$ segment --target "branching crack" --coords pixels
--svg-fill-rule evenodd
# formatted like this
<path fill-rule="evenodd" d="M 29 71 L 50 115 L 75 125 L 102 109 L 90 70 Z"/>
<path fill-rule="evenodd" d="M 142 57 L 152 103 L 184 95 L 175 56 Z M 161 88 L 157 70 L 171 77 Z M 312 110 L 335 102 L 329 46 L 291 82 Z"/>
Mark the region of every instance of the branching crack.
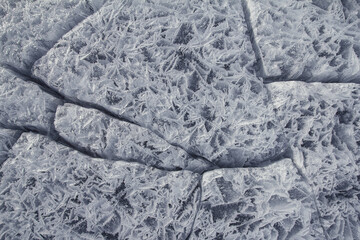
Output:
<path fill-rule="evenodd" d="M 195 223 L 196 221 L 197 216 L 201 207 L 202 191 L 203 174 L 202 174 L 199 180 L 199 193 L 198 198 L 197 202 L 198 200 L 198 205 L 196 211 L 194 215 L 194 220 L 191 226 L 190 231 L 188 235 L 185 239 L 185 240 L 189 240 L 193 232 Z"/>
<path fill-rule="evenodd" d="M 250 11 L 248 7 L 247 2 L 246 0 L 242 0 L 242 7 L 244 14 L 246 24 L 247 28 L 247 32 L 250 38 L 250 40 L 253 50 L 255 54 L 256 59 L 255 66 L 255 70 L 258 77 L 263 77 L 265 76 L 264 69 L 263 58 L 259 47 L 255 39 L 255 37 L 253 27 L 251 23 L 250 15 Z"/>
<path fill-rule="evenodd" d="M 36 84 L 45 92 L 63 101 L 63 103 L 69 103 L 80 106 L 86 108 L 90 108 L 95 109 L 101 112 L 109 117 L 125 122 L 139 126 L 148 130 L 152 132 L 161 138 L 165 141 L 171 146 L 179 148 L 183 150 L 190 156 L 198 159 L 212 166 L 211 169 L 220 168 L 216 164 L 205 158 L 201 156 L 195 154 L 189 151 L 183 147 L 177 144 L 167 141 L 164 137 L 148 128 L 144 127 L 133 121 L 119 116 L 106 109 L 106 108 L 100 105 L 88 102 L 83 101 L 73 98 L 68 97 L 57 91 L 56 89 L 49 86 L 42 80 L 31 75 L 21 70 L 9 65 L 3 65 L 3 67 L 9 70 L 17 76 L 22 79 L 26 81 L 32 82 Z M 29 131 L 35 131 L 39 132 L 40 129 L 31 129 L 26 126 L 23 128 Z M 45 130 L 40 130 L 40 131 L 43 135 L 47 135 L 46 134 Z M 107 158 L 104 156 L 99 156 L 105 159 Z M 51 131 L 56 133 L 55 129 Z M 162 169 L 165 170 L 170 171 L 172 170 L 166 169 Z M 63 139 L 63 143 L 67 140 Z M 93 152 L 92 155 L 96 155 Z M 70 145 L 69 141 L 67 144 Z M 91 151 L 86 151 L 89 153 Z"/>
<path fill-rule="evenodd" d="M 55 130 L 51 131 L 50 132 L 43 129 L 35 128 L 31 126 L 24 126 L 6 125 L 0 124 L 0 127 L 5 129 L 18 130 L 24 132 L 29 132 L 42 135 L 45 136 L 54 141 L 65 146 L 82 153 L 83 154 L 93 158 L 100 158 L 105 160 L 114 161 L 113 159 L 110 159 L 106 156 L 102 154 L 98 154 L 91 151 L 86 148 L 80 147 L 70 142 L 58 134 Z M 175 172 L 180 170 L 175 170 L 158 167 L 152 167 L 154 168 L 165 171 L 170 172 Z M 130 161 L 126 160 L 127 161 L 121 160 L 117 160 L 115 161 L 131 162 L 140 164 L 146 166 L 148 166 L 140 162 L 138 162 L 134 160 Z"/>
<path fill-rule="evenodd" d="M 320 224 L 324 235 L 327 240 L 330 239 L 325 229 L 325 227 L 321 217 L 321 215 L 317 202 L 314 189 L 310 181 L 306 175 L 304 171 L 296 162 L 296 157 L 292 149 L 288 149 L 290 150 L 285 154 L 285 156 L 290 158 L 291 159 L 293 164 L 297 170 L 298 172 L 304 180 L 305 182 L 309 187 L 311 191 L 311 197 L 314 203 L 319 219 Z M 303 157 L 302 153 L 300 150 L 299 154 L 301 154 L 302 159 Z"/>

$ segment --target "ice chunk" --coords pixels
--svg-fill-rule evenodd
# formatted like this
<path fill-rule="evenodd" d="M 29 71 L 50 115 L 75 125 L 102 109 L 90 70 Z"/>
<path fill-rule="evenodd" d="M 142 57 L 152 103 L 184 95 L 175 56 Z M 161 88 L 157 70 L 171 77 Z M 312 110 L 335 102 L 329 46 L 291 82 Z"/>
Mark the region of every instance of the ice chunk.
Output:
<path fill-rule="evenodd" d="M 271 107 L 267 104 L 268 96 L 261 80 L 252 75 L 255 58 L 248 35 L 240 1 L 224 1 L 220 3 L 213 1 L 190 1 L 190 5 L 184 2 L 171 4 L 160 0 L 155 3 L 139 1 L 124 2 L 122 6 L 116 2 L 103 7 L 100 11 L 88 18 L 67 34 L 42 58 L 34 65 L 33 73 L 58 91 L 70 98 L 100 105 L 115 114 L 149 129 L 173 144 L 181 146 L 189 152 L 205 157 L 220 166 L 251 166 L 265 159 L 269 159 L 280 152 L 284 144 Z"/>
<path fill-rule="evenodd" d="M 216 170 L 205 173 L 202 180 L 202 193 L 200 209 L 197 215 L 191 237 L 191 239 L 324 239 L 323 233 L 310 187 L 298 173 L 295 167 L 290 159 L 284 159 L 266 167 L 260 168 L 245 168 L 223 169 Z"/>
<path fill-rule="evenodd" d="M 40 239 L 44 238 L 93 239 L 183 239 L 188 235 L 195 216 L 199 194 L 199 175 L 186 171 L 166 172 L 135 163 L 115 162 L 91 158 L 52 141 L 43 136 L 30 133 L 23 134 L 12 149 L 14 157 L 7 160 L 1 170 L 0 191 L 0 236 L 4 238 Z"/>
<path fill-rule="evenodd" d="M 62 101 L 45 92 L 36 84 L 19 78 L 9 71 L 0 67 L 0 125 L 32 129 L 43 132 L 49 132 L 51 131 L 57 105 L 61 103 Z"/>
<path fill-rule="evenodd" d="M 191 157 L 191 156 L 179 147 L 174 147 L 158 136 L 149 130 L 136 125 L 115 119 L 108 116 L 95 109 L 90 109 L 71 104 L 66 104 L 57 108 L 55 120 L 55 128 L 59 133 L 64 138 L 77 146 L 84 148 L 100 156 L 106 157 L 107 159 L 135 161 L 159 168 L 172 170 L 183 169 L 199 172 L 213 168 L 215 167 L 204 160 Z"/>
<path fill-rule="evenodd" d="M 308 179 L 313 188 L 324 227 L 329 239 L 360 239 L 360 227 L 358 217 L 360 213 L 360 174 L 359 170 L 360 162 L 360 126 L 360 86 L 356 84 L 328 84 L 314 83 L 289 82 L 285 83 L 273 83 L 268 85 L 280 123 L 284 126 L 286 135 L 294 148 L 294 158 Z"/>
<path fill-rule="evenodd" d="M 8 153 L 12 146 L 20 136 L 21 132 L 19 131 L 8 129 L 0 128 L 0 167 L 4 161 L 8 158 Z"/>
<path fill-rule="evenodd" d="M 250 16 L 250 21 L 254 34 L 255 44 L 259 49 L 262 62 L 264 77 L 273 77 L 290 80 L 297 79 L 309 81 L 336 81 L 341 82 L 354 81 L 359 82 L 360 76 L 360 21 L 358 13 L 360 9 L 359 1 L 347 0 L 343 1 L 337 0 L 332 1 L 326 0 L 292 0 L 288 1 L 276 0 L 246 0 Z M 347 3 L 343 7 L 342 2 Z"/>
<path fill-rule="evenodd" d="M 33 63 L 42 56 L 56 43 L 58 39 L 85 18 L 93 13 L 101 7 L 105 0 L 55 0 L 39 1 L 17 0 L 4 0 L 0 2 L 0 63 L 10 64 L 11 66 L 16 67 L 24 71 L 29 71 Z"/>

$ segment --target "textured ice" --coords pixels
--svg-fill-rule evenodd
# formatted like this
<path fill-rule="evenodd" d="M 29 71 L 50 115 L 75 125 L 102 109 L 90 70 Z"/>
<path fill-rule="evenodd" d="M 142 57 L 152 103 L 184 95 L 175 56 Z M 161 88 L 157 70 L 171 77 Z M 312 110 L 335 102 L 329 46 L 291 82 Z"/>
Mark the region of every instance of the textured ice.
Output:
<path fill-rule="evenodd" d="M 0 0 L 0 239 L 221 239 L 328 239 L 360 239 L 360 0 L 354 0 L 146 0 Z M 339 82 L 335 83 L 312 83 L 308 82 Z"/>
<path fill-rule="evenodd" d="M 194 171 L 199 172 L 213 168 L 214 166 L 204 160 L 191 157 L 191 156 L 179 147 L 174 147 L 158 136 L 149 130 L 130 123 L 111 118 L 98 110 L 86 108 L 71 104 L 66 104 L 63 106 L 59 106 L 56 111 L 55 123 L 55 128 L 59 133 L 65 139 L 76 145 L 108 159 L 134 161 L 159 168 L 172 170 L 187 169 Z"/>
<path fill-rule="evenodd" d="M 291 144 L 294 148 L 294 158 L 312 186 L 316 197 L 317 203 L 328 239 L 360 239 L 359 229 L 360 203 L 360 170 L 360 86 L 356 84 L 344 84 L 338 83 L 330 84 L 291 82 L 284 84 L 279 82 L 267 85 L 271 93 L 274 106 L 282 126 L 284 126 L 286 137 L 291 140 Z"/>
<path fill-rule="evenodd" d="M 359 150 L 360 142 L 360 85 L 349 83 L 307 83 L 291 81 L 284 83 L 278 82 L 267 85 L 275 111 L 281 125 L 284 129 L 285 136 L 293 146 L 300 146 L 309 149 L 315 149 L 318 147 L 326 147 L 331 145 L 351 152 L 356 155 Z"/>
<path fill-rule="evenodd" d="M 44 92 L 39 86 L 34 83 L 21 79 L 13 74 L 12 72 L 0 67 L 0 125 L 12 127 L 17 127 L 31 129 L 44 132 L 49 132 L 52 128 L 54 118 L 57 105 L 62 101 Z"/>
<path fill-rule="evenodd" d="M 191 239 L 309 239 L 324 239 L 323 231 L 321 227 L 314 200 L 313 200 L 310 187 L 298 173 L 295 167 L 290 159 L 284 159 L 266 167 L 260 168 L 245 168 L 223 169 L 216 170 L 205 173 L 202 180 L 202 193 L 200 209 L 197 215 L 191 237 Z"/>
<path fill-rule="evenodd" d="M 304 149 L 296 150 L 297 160 L 298 164 L 303 167 L 303 171 L 313 187 L 317 205 L 319 210 L 321 219 L 328 239 L 360 239 L 360 224 L 359 220 L 360 212 L 360 195 L 359 178 L 360 180 L 359 167 L 355 163 L 354 155 L 348 154 L 350 152 L 342 151 L 334 147 L 326 147 L 314 150 Z M 355 157 L 359 158 L 359 154 Z"/>
<path fill-rule="evenodd" d="M 19 137 L 21 133 L 20 131 L 8 129 L 0 128 L 0 167 L 2 164 L 8 157 L 9 150 Z"/>
<path fill-rule="evenodd" d="M 287 1 L 277 0 L 246 0 L 250 14 L 250 19 L 255 41 L 261 57 L 264 77 L 278 77 L 282 80 L 301 79 L 312 81 L 337 81 L 341 82 L 354 81 L 359 82 L 360 72 L 360 2 L 355 0 L 311 0 L 291 0 Z"/>
<path fill-rule="evenodd" d="M 271 107 L 267 103 L 268 95 L 261 81 L 253 75 L 253 67 L 255 56 L 252 50 L 240 1 L 204 2 L 198 1 L 182 2 L 171 4 L 166 1 L 156 1 L 152 3 L 140 1 L 129 1 L 122 4 L 115 2 L 104 7 L 84 21 L 67 34 L 42 58 L 35 63 L 33 73 L 51 86 L 70 98 L 100 105 L 113 113 L 136 123 L 151 130 L 173 144 L 179 145 L 190 152 L 204 157 L 220 166 L 248 166 L 270 158 L 279 153 L 284 145 Z"/>
<path fill-rule="evenodd" d="M 12 150 L 14 157 L 7 160 L 2 167 L 0 177 L 0 239 L 7 239 L 143 239 L 183 239 L 188 235 L 195 216 L 199 194 L 199 175 L 186 171 L 166 172 L 134 163 L 114 162 L 90 158 L 50 140 L 43 136 L 25 132 L 20 138 Z"/>
<path fill-rule="evenodd" d="M 100 8 L 105 0 L 52 0 L 40 1 L 18 0 L 2 0 L 0 3 L 0 64 L 5 63 L 25 71 L 29 71 L 33 63 L 43 55 L 56 43 L 58 39 L 85 18 L 93 13 Z"/>

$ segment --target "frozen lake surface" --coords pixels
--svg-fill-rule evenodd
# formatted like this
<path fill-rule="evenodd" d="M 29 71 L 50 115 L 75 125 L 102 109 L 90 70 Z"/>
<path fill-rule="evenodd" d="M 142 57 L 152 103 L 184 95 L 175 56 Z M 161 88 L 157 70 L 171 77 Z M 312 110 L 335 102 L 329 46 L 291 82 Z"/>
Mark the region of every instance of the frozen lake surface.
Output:
<path fill-rule="evenodd" d="M 179 1 L 157 0 L 49 0 L 45 1 L 1 0 L 0 8 L 0 239 L 218 239 L 360 239 L 360 2 L 356 0 L 241 0 L 183 0 Z"/>

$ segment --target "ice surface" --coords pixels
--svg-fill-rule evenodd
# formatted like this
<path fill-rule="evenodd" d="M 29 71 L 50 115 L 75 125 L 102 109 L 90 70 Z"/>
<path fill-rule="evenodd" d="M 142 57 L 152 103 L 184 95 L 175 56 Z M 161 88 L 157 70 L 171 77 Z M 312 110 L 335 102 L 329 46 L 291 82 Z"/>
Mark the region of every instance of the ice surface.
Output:
<path fill-rule="evenodd" d="M 313 200 L 310 187 L 298 173 L 295 167 L 290 159 L 284 159 L 266 167 L 260 168 L 245 168 L 223 169 L 216 170 L 205 173 L 202 180 L 202 189 L 201 206 L 196 218 L 192 234 L 190 239 L 313 239 L 324 239 L 323 231 L 321 227 L 314 200 Z"/>
<path fill-rule="evenodd" d="M 329 239 L 360 239 L 359 229 L 360 203 L 360 174 L 359 170 L 360 160 L 360 86 L 356 84 L 332 84 L 289 82 L 285 84 L 279 82 L 268 85 L 274 106 L 282 126 L 284 126 L 286 136 L 294 148 L 294 159 L 307 177 L 313 188 L 323 223 Z"/>
<path fill-rule="evenodd" d="M 45 92 L 36 84 L 19 78 L 9 71 L 0 67 L 0 125 L 14 127 L 26 128 L 49 133 L 52 128 L 55 112 L 57 106 L 62 101 Z"/>
<path fill-rule="evenodd" d="M 0 167 L 2 164 L 8 157 L 9 150 L 12 146 L 17 140 L 20 136 L 21 132 L 19 131 L 1 128 L 0 129 Z"/>
<path fill-rule="evenodd" d="M 156 1 L 152 3 L 140 1 L 129 1 L 122 4 L 115 2 L 104 7 L 88 18 L 67 34 L 42 58 L 35 63 L 33 73 L 51 86 L 70 98 L 100 105 L 115 114 L 150 129 L 168 141 L 184 148 L 190 152 L 204 157 L 220 166 L 250 166 L 272 157 L 280 152 L 284 144 L 271 107 L 267 104 L 268 96 L 261 80 L 255 77 L 253 67 L 255 56 L 252 50 L 240 1 L 204 2 L 198 1 L 182 2 L 171 4 L 166 1 Z"/>
<path fill-rule="evenodd" d="M 195 216 L 199 194 L 199 175 L 186 171 L 166 172 L 134 163 L 114 162 L 101 160 L 88 157 L 50 140 L 43 136 L 25 132 L 20 138 L 12 150 L 14 157 L 7 160 L 2 167 L 0 177 L 0 238 L 43 239 L 154 239 L 183 239 L 188 235 Z"/>
<path fill-rule="evenodd" d="M 93 13 L 101 7 L 105 0 L 52 0 L 40 1 L 18 0 L 2 0 L 0 3 L 0 64 L 5 63 L 25 71 L 29 71 L 34 61 L 42 56 L 56 43 L 58 39 L 85 18 Z"/>
<path fill-rule="evenodd" d="M 314 151 L 302 148 L 296 151 L 297 161 L 303 168 L 306 176 L 310 181 L 315 193 L 316 201 L 324 228 L 328 239 L 360 239 L 360 224 L 359 220 L 360 212 L 360 195 L 359 178 L 360 180 L 359 167 L 355 163 L 354 155 L 348 154 L 350 152 L 342 151 L 334 147 L 323 147 Z M 359 158 L 359 154 L 355 157 Z"/>
<path fill-rule="evenodd" d="M 360 5 L 358 0 L 347 0 L 343 1 L 337 0 L 292 0 L 288 1 L 276 0 L 246 0 L 250 15 L 250 20 L 254 35 L 256 44 L 260 51 L 259 55 L 262 59 L 263 73 L 264 77 L 278 77 L 282 80 L 300 79 L 310 81 L 336 81 L 341 82 L 354 81 L 359 82 L 360 76 Z"/>
<path fill-rule="evenodd" d="M 360 49 L 360 0 L 181 0 L 124 0 L 0 0 L 0 239 L 237 239 L 360 239 L 360 84 Z M 339 83 L 306 83 L 315 81 Z"/>
<path fill-rule="evenodd" d="M 172 170 L 187 169 L 194 171 L 199 172 L 213 168 L 214 166 L 204 160 L 191 157 L 185 151 L 178 147 L 174 147 L 152 132 L 145 128 L 129 123 L 112 118 L 97 110 L 86 108 L 71 104 L 66 104 L 57 108 L 55 120 L 55 128 L 59 133 L 64 138 L 77 146 L 84 148 L 108 159 L 135 161 L 159 168 Z"/>
<path fill-rule="evenodd" d="M 360 85 L 348 83 L 307 83 L 291 81 L 284 83 L 280 82 L 272 83 L 267 85 L 276 114 L 284 131 L 286 137 L 292 146 L 300 146 L 309 149 L 314 149 L 331 145 L 342 148 L 355 154 L 359 151 L 360 141 Z"/>

